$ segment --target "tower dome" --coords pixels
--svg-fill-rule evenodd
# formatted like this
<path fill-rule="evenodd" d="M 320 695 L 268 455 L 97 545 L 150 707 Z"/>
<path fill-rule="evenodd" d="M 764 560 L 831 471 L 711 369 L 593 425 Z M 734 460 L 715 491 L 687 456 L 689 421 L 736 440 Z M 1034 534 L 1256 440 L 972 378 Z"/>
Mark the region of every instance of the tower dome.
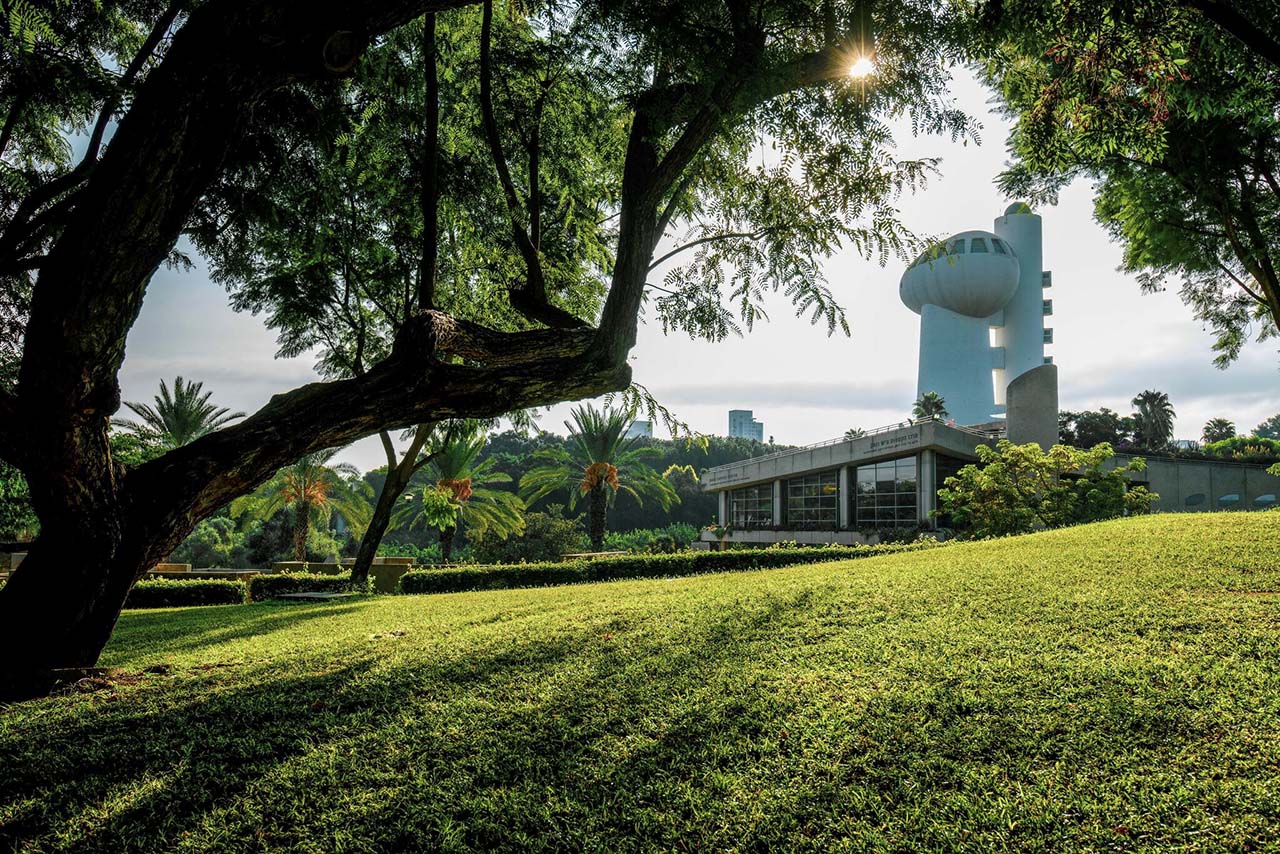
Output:
<path fill-rule="evenodd" d="M 991 232 L 974 230 L 959 233 L 927 251 L 915 260 L 902 277 L 900 284 L 900 298 L 913 312 L 920 313 L 925 305 L 931 304 L 967 317 L 986 318 L 996 313 L 1012 299 L 1019 286 L 1020 269 L 1018 260 L 1009 244 Z"/>

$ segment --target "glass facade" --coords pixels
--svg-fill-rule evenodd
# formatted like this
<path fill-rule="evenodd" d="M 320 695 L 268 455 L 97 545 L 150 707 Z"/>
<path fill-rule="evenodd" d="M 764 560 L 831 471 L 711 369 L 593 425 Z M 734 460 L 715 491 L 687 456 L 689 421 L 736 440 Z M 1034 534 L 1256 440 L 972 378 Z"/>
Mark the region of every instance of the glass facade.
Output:
<path fill-rule="evenodd" d="M 915 456 L 857 466 L 854 481 L 853 512 L 854 528 L 872 528 L 913 526 L 919 523 L 919 508 L 917 486 L 917 461 Z"/>
<path fill-rule="evenodd" d="M 729 496 L 729 520 L 732 527 L 739 530 L 750 529 L 767 529 L 773 527 L 773 483 L 767 483 L 730 491 Z"/>
<path fill-rule="evenodd" d="M 795 530 L 813 530 L 834 529 L 838 526 L 839 488 L 838 471 L 832 470 L 787 480 L 785 484 L 786 512 L 785 527 Z"/>

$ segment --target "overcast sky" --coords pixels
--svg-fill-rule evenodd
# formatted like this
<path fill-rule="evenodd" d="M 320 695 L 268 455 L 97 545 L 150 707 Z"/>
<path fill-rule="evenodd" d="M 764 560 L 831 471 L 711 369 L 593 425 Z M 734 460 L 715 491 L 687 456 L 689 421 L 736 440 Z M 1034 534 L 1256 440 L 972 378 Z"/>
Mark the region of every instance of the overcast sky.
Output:
<path fill-rule="evenodd" d="M 770 319 L 743 338 L 713 344 L 663 334 L 657 322 L 642 326 L 632 357 L 634 377 L 696 431 L 724 435 L 729 408 L 752 409 L 778 443 L 805 444 L 838 436 L 851 426 L 870 428 L 906 418 L 915 395 L 919 318 L 899 302 L 897 288 L 903 265 L 893 260 L 885 269 L 847 249 L 825 261 L 829 287 L 848 311 L 852 335 L 828 337 L 779 299 L 768 304 Z M 1057 206 L 1036 209 L 1043 218 L 1045 268 L 1053 271 L 1053 344 L 1045 348 L 1059 366 L 1061 407 L 1067 409 L 1108 407 L 1127 414 L 1132 396 L 1148 387 L 1167 391 L 1177 411 L 1176 436 L 1196 439 L 1208 418 L 1228 417 L 1245 431 L 1280 410 L 1280 360 L 1272 343 L 1248 345 L 1237 364 L 1223 372 L 1212 367 L 1211 336 L 1172 292 L 1142 296 L 1134 278 L 1116 271 L 1122 254 L 1092 217 L 1092 187 L 1080 181 L 1063 194 Z M 148 290 L 141 315 L 130 336 L 121 378 L 124 400 L 150 401 L 162 377 L 201 380 L 219 404 L 252 413 L 273 395 L 317 378 L 310 358 L 276 360 L 274 335 L 254 316 L 232 312 L 224 292 L 198 267 L 194 272 L 159 271 Z M 992 183 L 1005 164 L 1006 124 L 988 108 L 988 93 L 962 70 L 953 86 L 958 105 L 983 120 L 982 144 L 965 146 L 937 137 L 913 138 L 905 128 L 897 137 L 901 157 L 941 156 L 941 174 L 924 190 L 899 202 L 903 221 L 916 233 L 944 235 L 975 228 L 989 230 L 1008 203 Z M 365 439 L 340 456 L 365 470 L 385 462 L 376 440 Z M 540 418 L 542 428 L 563 433 L 570 406 L 563 403 Z"/>

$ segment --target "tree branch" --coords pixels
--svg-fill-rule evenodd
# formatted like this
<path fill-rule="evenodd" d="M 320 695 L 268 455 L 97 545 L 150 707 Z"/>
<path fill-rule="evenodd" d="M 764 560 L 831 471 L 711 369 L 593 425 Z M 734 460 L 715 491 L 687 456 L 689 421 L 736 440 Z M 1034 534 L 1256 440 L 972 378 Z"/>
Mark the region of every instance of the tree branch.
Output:
<path fill-rule="evenodd" d="M 437 71 L 436 14 L 427 14 L 424 18 L 422 43 L 426 106 L 426 117 L 423 137 L 420 206 L 423 223 L 419 272 L 417 308 L 422 311 L 434 308 L 439 231 L 438 216 L 439 191 L 438 184 L 439 89 Z"/>
<path fill-rule="evenodd" d="M 649 268 L 650 272 L 674 256 L 689 249 L 712 242 L 737 238 L 745 238 L 756 240 L 768 233 L 769 229 L 762 229 L 750 232 L 727 232 L 705 236 L 679 246 L 665 254 L 651 263 Z"/>
<path fill-rule="evenodd" d="M 1274 66 L 1280 69 L 1280 43 L 1234 8 L 1220 0 L 1182 0 L 1183 4 L 1199 11 L 1208 20 L 1217 25 Z"/>
<path fill-rule="evenodd" d="M 492 29 L 492 0 L 485 0 L 483 7 L 480 52 L 480 94 L 482 121 L 490 153 L 503 193 L 511 223 L 511 234 L 526 266 L 526 280 L 523 287 L 509 289 L 511 305 L 528 318 L 558 328 L 580 328 L 586 326 L 584 322 L 565 311 L 549 303 L 546 293 L 545 280 L 538 251 L 521 221 L 522 207 L 507 165 L 492 104 L 492 74 L 491 51 Z"/>
<path fill-rule="evenodd" d="M 574 334 L 560 330 L 538 330 L 531 333 L 495 333 L 525 355 L 524 361 L 482 366 L 447 364 L 436 359 L 449 335 L 438 335 L 440 316 L 434 312 L 418 315 L 398 336 L 391 355 L 360 378 L 310 384 L 272 398 L 261 410 L 235 425 L 211 433 L 129 473 L 128 492 L 151 502 L 181 502 L 180 511 L 199 518 L 253 488 L 282 466 L 311 451 L 342 445 L 384 429 L 394 429 L 454 418 L 493 418 L 512 410 L 546 405 L 563 400 L 590 397 L 629 386 L 631 369 L 625 364 L 600 363 L 585 351 L 590 333 Z M 551 336 L 577 338 L 577 355 L 561 357 L 542 346 Z"/>

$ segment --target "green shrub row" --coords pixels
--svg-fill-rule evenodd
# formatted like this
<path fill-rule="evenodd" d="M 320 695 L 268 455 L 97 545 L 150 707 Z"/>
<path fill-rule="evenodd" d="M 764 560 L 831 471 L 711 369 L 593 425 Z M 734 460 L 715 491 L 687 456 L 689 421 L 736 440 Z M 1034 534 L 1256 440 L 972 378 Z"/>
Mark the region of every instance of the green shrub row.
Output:
<path fill-rule="evenodd" d="M 774 568 L 793 565 L 864 557 L 917 550 L 937 545 L 933 540 L 910 543 L 843 547 L 745 549 L 716 552 L 691 552 L 657 555 L 639 555 L 583 561 L 510 565 L 465 566 L 409 571 L 400 580 L 400 593 L 415 594 L 532 587 L 634 578 L 678 577 L 713 572 Z"/>
<path fill-rule="evenodd" d="M 246 602 L 246 587 L 243 582 L 217 579 L 174 580 L 170 579 L 144 579 L 136 584 L 130 592 L 124 608 L 148 608 L 240 604 Z"/>
<path fill-rule="evenodd" d="M 296 572 L 292 573 L 254 575 L 249 582 L 249 596 L 252 601 L 262 601 L 286 594 L 308 592 L 351 592 L 353 589 L 348 575 L 329 575 L 314 573 Z M 363 592 L 369 592 L 370 588 L 366 588 Z"/>

